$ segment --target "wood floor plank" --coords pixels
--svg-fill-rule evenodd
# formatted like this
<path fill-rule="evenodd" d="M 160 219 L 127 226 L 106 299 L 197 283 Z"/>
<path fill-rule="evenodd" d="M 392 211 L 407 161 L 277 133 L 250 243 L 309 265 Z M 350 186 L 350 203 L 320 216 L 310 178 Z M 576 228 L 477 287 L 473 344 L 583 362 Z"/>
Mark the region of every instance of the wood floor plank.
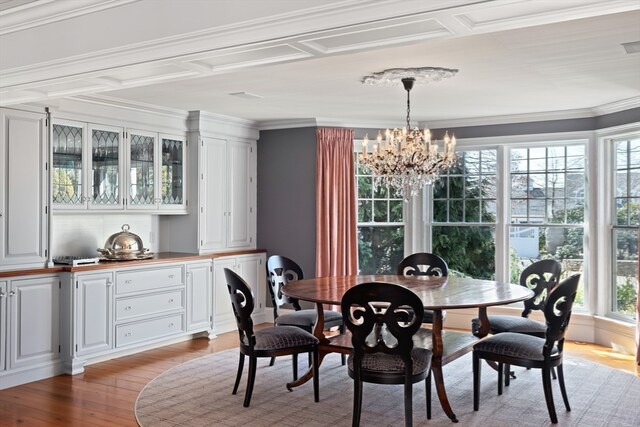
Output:
<path fill-rule="evenodd" d="M 0 391 L 0 426 L 74 426 L 88 427 L 137 426 L 134 413 L 135 402 L 139 393 L 149 381 L 168 369 L 190 360 L 213 353 L 237 347 L 238 339 L 237 332 L 230 332 L 212 340 L 200 338 L 163 347 L 86 366 L 84 373 L 75 376 L 63 375 L 7 389 Z M 621 354 L 600 346 L 581 343 L 565 343 L 566 354 L 582 357 L 640 376 L 640 369 L 635 365 L 633 356 Z"/>

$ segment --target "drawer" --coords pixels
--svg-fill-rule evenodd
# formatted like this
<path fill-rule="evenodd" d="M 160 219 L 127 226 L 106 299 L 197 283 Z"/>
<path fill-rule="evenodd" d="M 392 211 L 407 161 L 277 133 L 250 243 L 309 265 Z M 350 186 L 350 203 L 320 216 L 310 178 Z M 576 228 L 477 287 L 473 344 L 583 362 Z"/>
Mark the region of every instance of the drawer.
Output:
<path fill-rule="evenodd" d="M 178 266 L 164 267 L 151 269 L 116 272 L 116 294 L 122 294 L 148 290 L 152 290 L 167 287 L 179 286 L 183 284 L 183 265 Z"/>
<path fill-rule="evenodd" d="M 184 308 L 183 290 L 173 290 L 173 291 L 127 298 L 121 298 L 116 300 L 116 322 L 118 321 L 140 316 L 158 314 L 168 311 Z"/>
<path fill-rule="evenodd" d="M 141 342 L 172 335 L 180 333 L 184 331 L 183 324 L 183 314 L 175 314 L 175 315 L 158 318 L 116 326 L 116 347 L 120 347 Z"/>

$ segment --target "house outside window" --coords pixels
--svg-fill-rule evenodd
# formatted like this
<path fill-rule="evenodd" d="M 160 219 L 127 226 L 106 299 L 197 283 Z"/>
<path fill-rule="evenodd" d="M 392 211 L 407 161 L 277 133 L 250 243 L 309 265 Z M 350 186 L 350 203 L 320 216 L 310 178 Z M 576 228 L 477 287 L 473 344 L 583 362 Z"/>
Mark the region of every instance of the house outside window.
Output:
<path fill-rule="evenodd" d="M 635 308 L 637 303 L 638 273 L 638 244 L 640 221 L 640 136 L 633 138 L 626 138 L 613 140 L 614 160 L 614 172 L 612 198 L 613 211 L 611 229 L 612 251 L 612 301 L 611 311 L 621 316 L 635 319 L 636 315 Z"/>
<path fill-rule="evenodd" d="M 586 150 L 585 144 L 555 144 L 536 147 L 510 149 L 509 255 L 510 259 L 510 280 L 516 283 L 522 270 L 535 261 L 548 258 L 556 259 L 562 263 L 562 278 L 583 271 L 584 261 L 585 186 Z M 575 304 L 584 304 L 584 292 L 581 284 Z"/>

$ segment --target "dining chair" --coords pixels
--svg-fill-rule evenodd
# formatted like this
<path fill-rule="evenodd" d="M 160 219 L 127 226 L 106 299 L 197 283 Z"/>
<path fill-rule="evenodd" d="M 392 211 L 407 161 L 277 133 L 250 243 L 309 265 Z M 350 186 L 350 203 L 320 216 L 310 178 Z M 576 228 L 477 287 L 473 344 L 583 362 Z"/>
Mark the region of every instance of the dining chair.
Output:
<path fill-rule="evenodd" d="M 430 373 L 432 353 L 429 349 L 414 347 L 413 336 L 421 327 L 424 313 L 423 303 L 417 295 L 403 286 L 388 283 L 376 282 L 374 283 L 363 283 L 346 291 L 341 301 L 341 307 L 344 323 L 351 333 L 353 350 L 349 355 L 347 363 L 349 376 L 354 380 L 354 398 L 352 424 L 355 427 L 360 425 L 363 389 L 363 382 L 382 384 L 404 384 L 405 426 L 412 426 L 413 384 L 425 379 L 427 418 L 431 418 Z"/>
<path fill-rule="evenodd" d="M 318 347 L 319 341 L 315 336 L 299 327 L 289 326 L 268 327 L 260 330 L 254 330 L 251 315 L 254 308 L 254 296 L 249 286 L 238 274 L 225 267 L 224 272 L 240 339 L 240 354 L 237 374 L 232 393 L 236 394 L 241 378 L 244 365 L 245 356 L 249 356 L 249 370 L 243 407 L 249 407 L 255 381 L 257 357 L 273 357 L 303 353 L 309 353 L 312 361 L 314 398 L 315 402 L 319 402 L 319 366 Z"/>
<path fill-rule="evenodd" d="M 492 315 L 488 316 L 491 334 L 495 334 L 507 332 L 514 332 L 544 338 L 547 330 L 546 324 L 528 317 L 532 311 L 538 310 L 543 311 L 549 292 L 558 284 L 562 270 L 561 262 L 551 259 L 544 259 L 533 263 L 525 268 L 520 275 L 519 284 L 533 291 L 534 295 L 524 302 L 524 309 L 519 317 L 510 315 Z M 478 318 L 473 318 L 472 323 L 473 333 L 477 335 L 480 328 L 480 322 Z M 505 386 L 509 386 L 511 376 L 510 367 L 506 365 L 505 374 Z M 553 377 L 556 378 L 555 371 L 552 371 Z"/>
<path fill-rule="evenodd" d="M 552 423 L 557 423 L 557 417 L 553 400 L 551 376 L 552 368 L 557 368 L 559 385 L 566 410 L 571 411 L 566 391 L 562 366 L 564 337 L 571 315 L 572 306 L 575 299 L 580 278 L 580 274 L 575 274 L 564 280 L 549 292 L 543 312 L 545 317 L 547 328 L 543 338 L 537 336 L 511 332 L 504 332 L 484 338 L 473 346 L 473 400 L 474 412 L 479 409 L 480 378 L 481 370 L 480 359 L 492 361 L 498 363 L 498 395 L 502 394 L 503 365 L 512 365 L 541 369 L 544 393 L 548 411 Z"/>
<path fill-rule="evenodd" d="M 397 267 L 397 275 L 410 276 L 423 276 L 448 277 L 448 266 L 445 260 L 437 255 L 430 253 L 420 252 L 409 255 L 402 260 Z M 423 323 L 433 323 L 433 318 L 434 312 L 431 310 L 425 310 Z M 443 318 L 446 314 L 443 310 Z"/>
<path fill-rule="evenodd" d="M 274 323 L 275 326 L 295 326 L 301 328 L 310 333 L 312 333 L 317 317 L 317 313 L 315 309 L 302 309 L 298 300 L 287 296 L 282 293 L 281 288 L 291 281 L 302 280 L 304 277 L 301 267 L 295 262 L 289 258 L 278 255 L 273 255 L 268 258 L 267 262 L 268 284 L 269 291 L 273 307 Z M 324 310 L 324 326 L 326 330 L 335 327 L 339 327 L 342 334 L 344 329 L 341 313 L 333 310 Z M 297 379 L 297 355 L 294 354 L 292 359 L 294 374 L 294 379 Z M 289 305 L 295 310 L 281 315 L 279 308 Z M 346 362 L 345 355 L 341 355 L 343 366 Z M 272 359 L 270 365 L 273 365 L 275 359 Z"/>

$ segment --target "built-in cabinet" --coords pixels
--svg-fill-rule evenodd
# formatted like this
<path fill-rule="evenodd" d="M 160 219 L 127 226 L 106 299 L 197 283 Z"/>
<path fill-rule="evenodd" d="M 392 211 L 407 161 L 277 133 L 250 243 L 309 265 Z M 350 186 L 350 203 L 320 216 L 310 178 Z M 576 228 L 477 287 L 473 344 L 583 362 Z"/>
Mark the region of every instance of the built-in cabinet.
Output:
<path fill-rule="evenodd" d="M 77 310 L 75 349 L 77 355 L 83 355 L 108 350 L 113 347 L 113 272 L 104 272 L 89 274 L 78 274 L 75 279 Z"/>
<path fill-rule="evenodd" d="M 244 279 L 251 288 L 253 293 L 255 306 L 252 314 L 254 321 L 260 319 L 261 322 L 265 312 L 266 273 L 265 266 L 266 261 L 264 253 L 231 256 L 227 256 L 214 259 L 213 306 L 214 317 L 213 318 L 213 328 L 216 333 L 221 333 L 236 329 L 236 323 L 227 286 L 224 269 L 227 268 L 235 272 Z"/>
<path fill-rule="evenodd" d="M 76 314 L 69 319 L 71 373 L 82 372 L 85 360 L 108 355 L 198 332 L 210 332 L 212 326 L 211 283 L 212 260 L 183 262 L 173 262 L 135 267 L 116 267 L 108 270 L 67 273 L 71 292 L 67 294 L 63 306 Z"/>
<path fill-rule="evenodd" d="M 255 143 L 211 138 L 202 138 L 201 145 L 200 168 L 202 172 L 200 178 L 201 201 L 200 212 L 200 249 L 204 251 L 250 247 L 254 244 L 253 222 L 255 206 L 254 187 L 255 165 Z"/>
<path fill-rule="evenodd" d="M 184 171 L 185 163 L 185 137 L 141 130 L 59 119 L 55 119 L 52 128 L 52 203 L 55 210 L 118 210 L 145 211 L 153 213 L 185 213 L 186 207 Z"/>
<path fill-rule="evenodd" d="M 57 275 L 43 276 L 19 277 L 0 282 L 0 388 L 6 388 L 14 385 L 55 375 L 61 372 L 60 355 L 60 307 L 59 303 L 61 282 Z"/>
<path fill-rule="evenodd" d="M 187 331 L 200 330 L 204 328 L 211 328 L 212 316 L 212 264 L 209 260 L 208 262 L 200 262 L 186 265 L 186 284 L 187 306 L 186 310 L 187 320 Z"/>
<path fill-rule="evenodd" d="M 22 266 L 42 266 L 46 263 L 48 252 L 48 203 L 46 150 L 47 114 L 1 108 L 0 114 L 0 269 L 15 265 Z"/>

